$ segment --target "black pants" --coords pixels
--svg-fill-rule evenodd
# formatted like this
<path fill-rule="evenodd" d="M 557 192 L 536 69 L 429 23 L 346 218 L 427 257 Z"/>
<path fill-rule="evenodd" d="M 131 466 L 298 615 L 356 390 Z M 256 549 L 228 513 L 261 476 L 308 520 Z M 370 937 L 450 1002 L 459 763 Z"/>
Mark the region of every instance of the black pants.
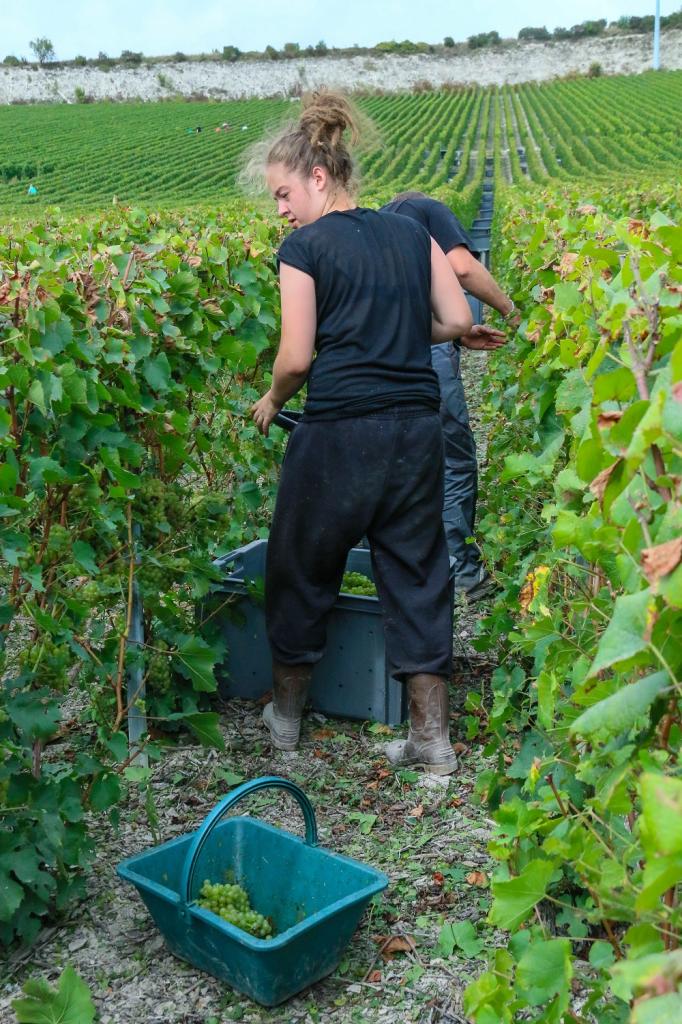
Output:
<path fill-rule="evenodd" d="M 450 343 L 432 346 L 432 365 L 438 375 L 441 395 L 441 418 L 444 442 L 445 466 L 445 494 L 443 517 L 449 553 L 456 559 L 456 584 L 458 589 L 467 590 L 480 580 L 482 569 L 481 551 L 473 539 L 478 489 L 478 466 L 475 440 L 470 425 L 466 400 L 460 370 L 460 351 Z"/>
<path fill-rule="evenodd" d="M 452 626 L 448 579 L 449 561 L 442 519 L 443 489 L 443 445 L 440 419 L 435 412 L 420 408 L 331 421 L 302 421 L 293 431 L 285 457 L 269 541 L 266 574 L 266 617 L 273 658 L 285 664 L 317 663 L 324 653 L 327 619 L 339 592 L 348 552 L 366 534 L 369 541 L 375 580 L 382 605 L 388 665 L 398 679 L 421 672 L 450 677 L 452 658 Z"/>

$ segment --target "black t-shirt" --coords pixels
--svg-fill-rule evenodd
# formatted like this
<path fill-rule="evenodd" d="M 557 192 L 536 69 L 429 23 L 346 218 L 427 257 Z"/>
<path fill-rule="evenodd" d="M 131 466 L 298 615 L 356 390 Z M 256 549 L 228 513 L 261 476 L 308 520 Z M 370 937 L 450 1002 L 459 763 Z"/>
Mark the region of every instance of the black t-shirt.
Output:
<path fill-rule="evenodd" d="M 308 394 L 305 410 L 306 418 L 339 418 L 362 415 L 387 408 L 410 405 L 439 409 L 438 379 L 431 366 L 431 266 L 429 233 L 413 220 L 363 208 L 346 211 L 335 211 L 290 233 L 279 249 L 279 260 L 310 275 L 315 281 L 317 314 L 316 353 L 308 379 Z"/>
<path fill-rule="evenodd" d="M 474 244 L 456 216 L 445 204 L 426 196 L 391 201 L 381 208 L 381 213 L 396 213 L 410 218 L 422 224 L 446 254 L 455 247 L 463 245 L 472 253 L 476 253 Z"/>

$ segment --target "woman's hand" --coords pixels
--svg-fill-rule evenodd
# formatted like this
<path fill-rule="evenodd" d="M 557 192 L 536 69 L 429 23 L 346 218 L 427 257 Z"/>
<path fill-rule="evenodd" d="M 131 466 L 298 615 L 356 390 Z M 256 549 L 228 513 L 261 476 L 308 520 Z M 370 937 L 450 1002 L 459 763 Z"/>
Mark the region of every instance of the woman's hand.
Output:
<path fill-rule="evenodd" d="M 489 351 L 497 349 L 506 344 L 507 338 L 504 332 L 490 326 L 482 324 L 475 324 L 467 334 L 460 337 L 459 341 L 463 347 L 474 350 L 484 350 Z"/>
<path fill-rule="evenodd" d="M 270 425 L 276 416 L 281 410 L 283 403 L 279 403 L 274 400 L 272 396 L 272 391 L 270 390 L 257 401 L 251 408 L 252 416 L 259 430 L 264 436 L 268 435 Z"/>

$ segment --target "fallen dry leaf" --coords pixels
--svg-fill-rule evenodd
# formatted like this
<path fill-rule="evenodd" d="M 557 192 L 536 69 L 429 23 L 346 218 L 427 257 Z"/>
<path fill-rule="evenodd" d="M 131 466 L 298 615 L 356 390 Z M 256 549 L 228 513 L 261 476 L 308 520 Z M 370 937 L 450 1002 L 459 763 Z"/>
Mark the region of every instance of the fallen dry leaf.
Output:
<path fill-rule="evenodd" d="M 469 748 L 467 745 L 461 742 L 458 742 L 453 745 L 453 748 L 456 754 L 463 754 L 468 752 Z"/>
<path fill-rule="evenodd" d="M 655 583 L 663 577 L 671 573 L 679 564 L 682 559 L 682 535 L 672 540 L 649 548 L 643 549 L 641 557 L 641 561 L 643 572 L 650 583 Z"/>
<path fill-rule="evenodd" d="M 487 876 L 483 872 L 477 871 L 473 871 L 466 875 L 466 880 L 469 884 L 481 887 L 487 887 Z"/>
<path fill-rule="evenodd" d="M 331 738 L 335 736 L 334 730 L 325 727 L 314 731 L 312 734 L 312 737 L 317 740 L 321 740 Z"/>
<path fill-rule="evenodd" d="M 414 808 L 408 812 L 408 817 L 416 818 L 420 818 L 423 816 L 424 812 L 423 804 L 420 803 Z"/>
<path fill-rule="evenodd" d="M 373 941 L 380 946 L 380 954 L 383 959 L 387 961 L 393 959 L 396 953 L 403 952 L 414 952 L 416 948 L 415 941 L 413 937 L 409 935 L 394 935 L 390 936 L 374 936 Z"/>
<path fill-rule="evenodd" d="M 367 977 L 367 981 L 371 983 L 377 983 L 381 982 L 382 978 L 381 971 L 377 970 L 373 970 Z"/>
<path fill-rule="evenodd" d="M 444 875 L 440 872 L 434 872 L 432 876 L 433 881 L 435 885 L 442 886 L 445 880 Z"/>

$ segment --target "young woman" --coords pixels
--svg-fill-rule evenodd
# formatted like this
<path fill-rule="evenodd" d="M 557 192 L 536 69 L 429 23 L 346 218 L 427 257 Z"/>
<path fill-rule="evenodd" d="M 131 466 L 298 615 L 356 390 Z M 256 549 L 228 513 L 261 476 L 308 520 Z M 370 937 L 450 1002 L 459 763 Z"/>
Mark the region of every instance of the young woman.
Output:
<path fill-rule="evenodd" d="M 422 226 L 411 219 L 358 207 L 353 198 L 353 164 L 343 133 L 357 131 L 351 109 L 342 97 L 322 92 L 305 105 L 298 124 L 279 137 L 267 151 L 265 176 L 279 213 L 295 228 L 279 249 L 282 333 L 270 390 L 253 406 L 254 420 L 264 434 L 285 402 L 308 382 L 304 415 L 289 441 L 269 540 L 266 573 L 266 615 L 273 660 L 273 700 L 263 713 L 275 747 L 295 750 L 313 667 L 324 653 L 327 617 L 338 596 L 348 551 L 366 534 L 370 545 L 375 579 L 383 611 L 388 661 L 393 675 L 407 684 L 410 710 L 409 739 L 389 744 L 386 751 L 392 763 L 419 765 L 444 775 L 456 769 L 456 760 L 449 741 L 447 681 L 451 673 L 452 625 L 448 588 L 449 562 L 441 514 L 443 498 L 443 451 L 437 377 L 431 366 L 430 345 L 466 333 L 472 325 L 467 302 L 447 259 Z"/>

